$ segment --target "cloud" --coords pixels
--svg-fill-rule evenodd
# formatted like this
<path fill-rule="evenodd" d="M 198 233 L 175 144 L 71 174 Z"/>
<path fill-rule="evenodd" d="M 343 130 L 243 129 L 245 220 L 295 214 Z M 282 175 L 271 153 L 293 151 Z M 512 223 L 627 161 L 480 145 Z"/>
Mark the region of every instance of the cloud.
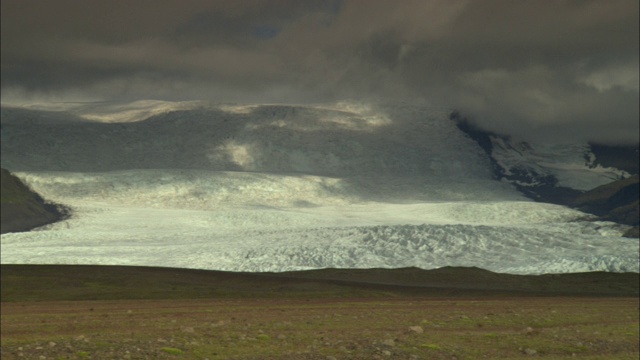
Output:
<path fill-rule="evenodd" d="M 581 79 L 583 83 L 598 90 L 599 92 L 603 93 L 611 90 L 617 88 L 625 90 L 629 90 L 638 92 L 640 89 L 640 79 L 637 64 L 629 63 L 628 64 L 607 66 L 585 74 Z"/>
<path fill-rule="evenodd" d="M 486 70 L 470 73 L 461 74 L 458 79 L 460 86 L 453 89 L 458 92 L 456 101 L 462 112 L 476 118 L 479 123 L 501 132 L 526 138 L 530 138 L 560 141 L 564 138 L 585 140 L 637 142 L 638 126 L 638 87 L 628 86 L 626 76 L 619 86 L 615 85 L 615 78 L 607 78 L 607 81 L 593 84 L 582 84 L 566 74 L 541 66 L 534 66 L 528 68 L 511 71 L 505 70 Z"/>
<path fill-rule="evenodd" d="M 141 0 L 133 2 L 116 0 L 74 1 L 2 0 L 2 101 L 12 96 L 85 97 L 100 99 L 138 99 L 142 98 L 288 102 L 337 100 L 345 98 L 422 101 L 458 110 L 490 130 L 535 137 L 626 142 L 638 142 L 639 12 L 637 0 L 546 1 L 532 2 L 501 0 L 425 0 L 385 1 L 331 0 L 305 1 L 287 0 L 215 1 Z"/>

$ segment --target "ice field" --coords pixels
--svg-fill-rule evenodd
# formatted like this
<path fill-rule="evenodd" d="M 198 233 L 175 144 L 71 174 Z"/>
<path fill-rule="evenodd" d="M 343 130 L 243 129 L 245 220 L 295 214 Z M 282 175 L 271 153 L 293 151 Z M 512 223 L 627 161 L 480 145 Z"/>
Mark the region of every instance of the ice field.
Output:
<path fill-rule="evenodd" d="M 71 207 L 72 218 L 31 232 L 2 234 L 1 263 L 148 265 L 241 271 L 279 271 L 332 267 L 338 268 L 475 266 L 493 271 L 523 274 L 595 271 L 639 271 L 639 240 L 620 237 L 627 227 L 612 223 L 588 221 L 589 215 L 560 206 L 533 202 L 520 195 L 510 184 L 493 180 L 487 155 L 447 118 L 447 111 L 428 107 L 391 104 L 372 106 L 348 103 L 297 106 L 212 104 L 200 102 L 139 102 L 127 104 L 65 104 L 2 108 L 2 166 L 12 171 L 45 198 Z M 601 175 L 612 171 L 596 169 L 588 182 L 607 182 Z M 590 176 L 586 167 L 576 167 L 575 174 L 583 179 Z M 571 167 L 563 166 L 563 177 L 572 179 Z"/>

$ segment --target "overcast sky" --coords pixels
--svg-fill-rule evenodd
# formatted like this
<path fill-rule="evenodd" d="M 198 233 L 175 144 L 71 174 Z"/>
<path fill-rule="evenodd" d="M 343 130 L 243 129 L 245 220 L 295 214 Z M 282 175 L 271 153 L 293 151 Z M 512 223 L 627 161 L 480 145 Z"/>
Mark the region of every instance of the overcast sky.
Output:
<path fill-rule="evenodd" d="M 265 1 L 235 0 L 213 1 L 185 0 L 1 0 L 1 74 L 3 102 L 34 100 L 76 100 L 197 99 L 246 102 L 318 102 L 347 99 L 367 101 L 390 100 L 418 101 L 456 109 L 491 130 L 518 135 L 617 142 L 637 142 L 639 129 L 639 0 L 562 1 L 474 0 L 354 0 L 350 1 L 274 0 Z"/>

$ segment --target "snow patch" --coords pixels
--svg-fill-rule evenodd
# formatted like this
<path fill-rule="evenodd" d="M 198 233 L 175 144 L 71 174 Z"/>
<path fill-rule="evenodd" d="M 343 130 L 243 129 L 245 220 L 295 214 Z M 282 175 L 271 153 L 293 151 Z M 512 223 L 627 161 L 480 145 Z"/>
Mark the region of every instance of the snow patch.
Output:
<path fill-rule="evenodd" d="M 557 185 L 583 191 L 590 190 L 601 185 L 630 176 L 630 174 L 622 170 L 593 165 L 596 156 L 591 153 L 588 144 L 562 143 L 545 144 L 541 143 L 529 143 L 497 136 L 491 136 L 492 146 L 492 156 L 504 171 L 504 175 L 509 177 L 527 174 L 529 181 L 513 180 L 520 186 L 534 186 L 544 184 L 537 180 L 550 176 L 557 180 Z"/>

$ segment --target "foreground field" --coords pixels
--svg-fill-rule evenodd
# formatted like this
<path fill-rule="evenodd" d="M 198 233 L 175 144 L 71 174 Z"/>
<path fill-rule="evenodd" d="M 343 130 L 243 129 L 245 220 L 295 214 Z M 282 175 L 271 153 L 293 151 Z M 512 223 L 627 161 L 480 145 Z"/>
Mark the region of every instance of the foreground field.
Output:
<path fill-rule="evenodd" d="M 311 300 L 244 299 L 234 300 L 163 300 L 2 303 L 2 359 L 333 359 L 438 359 L 515 358 L 533 356 L 552 359 L 574 357 L 600 359 L 638 359 L 638 304 L 635 298 L 552 298 L 460 299 L 389 298 L 385 299 Z"/>
<path fill-rule="evenodd" d="M 499 359 L 526 358 L 637 359 L 640 352 L 638 342 L 639 316 L 637 292 L 637 274 L 587 274 L 548 278 L 553 287 L 544 289 L 530 277 L 512 278 L 476 269 L 442 269 L 439 274 L 414 269 L 306 272 L 287 274 L 242 274 L 143 268 L 2 266 L 2 359 L 384 359 Z M 568 290 L 592 283 L 589 294 L 558 295 L 562 281 Z M 429 287 L 429 279 L 448 278 L 449 287 Z M 502 290 L 486 289 L 485 280 L 492 277 Z M 609 275 L 608 284 L 598 280 Z M 386 284 L 375 284 L 375 278 Z M 344 280 L 327 279 L 339 276 Z"/>

